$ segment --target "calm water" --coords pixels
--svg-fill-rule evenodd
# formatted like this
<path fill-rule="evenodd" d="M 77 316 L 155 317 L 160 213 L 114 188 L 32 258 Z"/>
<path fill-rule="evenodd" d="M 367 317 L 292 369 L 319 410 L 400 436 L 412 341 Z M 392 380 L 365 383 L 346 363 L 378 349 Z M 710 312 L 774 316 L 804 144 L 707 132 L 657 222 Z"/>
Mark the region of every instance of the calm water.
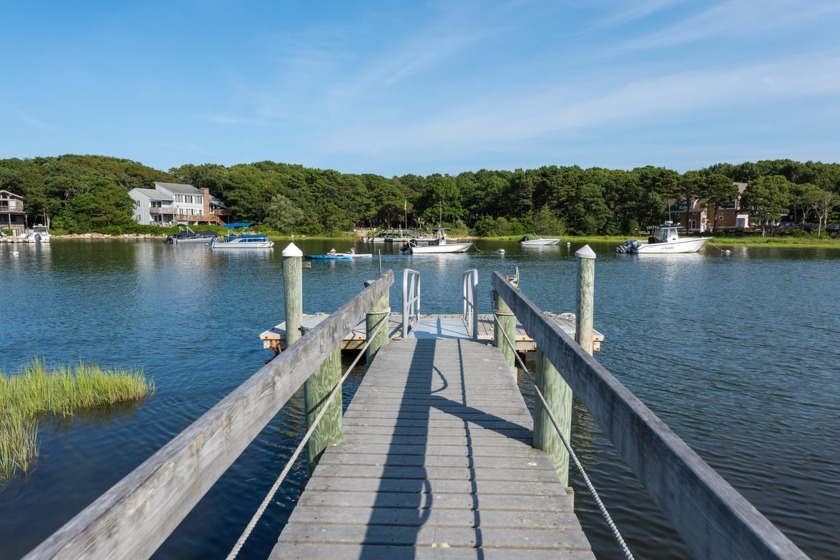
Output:
<path fill-rule="evenodd" d="M 596 246 L 596 326 L 607 338 L 597 358 L 812 558 L 834 558 L 840 543 L 840 344 L 840 251 L 738 247 L 727 258 L 712 246 L 699 255 L 638 257 L 613 254 L 613 246 Z M 40 460 L 28 479 L 15 481 L 0 496 L 0 558 L 19 558 L 138 465 L 261 367 L 272 354 L 262 349 L 258 334 L 281 320 L 283 312 L 280 244 L 270 253 L 224 254 L 201 247 L 171 247 L 158 242 L 57 240 L 50 246 L 0 245 L 0 371 L 14 373 L 37 356 L 54 365 L 84 361 L 117 368 L 141 368 L 155 380 L 156 395 L 141 404 L 65 420 L 44 420 L 39 427 Z M 516 244 L 479 243 L 480 254 L 414 257 L 384 253 L 381 266 L 393 269 L 397 280 L 391 294 L 392 310 L 399 307 L 403 267 L 421 270 L 424 313 L 459 310 L 461 272 L 472 267 L 480 269 L 480 312 L 490 313 L 490 272 L 511 273 L 520 266 L 522 291 L 545 310 L 575 311 L 575 246 L 521 251 Z M 299 397 L 278 415 L 159 551 L 159 558 L 212 558 L 225 556 L 289 457 L 303 429 Z M 660 559 L 691 556 L 580 405 L 574 417 L 574 444 L 636 557 Z M 378 273 L 378 262 L 316 263 L 304 272 L 304 312 L 334 311 Z M 299 493 L 307 466 L 299 463 L 241 553 L 244 559 L 267 556 Z M 600 558 L 618 556 L 605 528 L 573 470 L 578 512 Z M 329 243 L 299 242 L 305 253 L 324 252 Z M 351 378 L 349 393 L 359 384 L 360 374 Z"/>

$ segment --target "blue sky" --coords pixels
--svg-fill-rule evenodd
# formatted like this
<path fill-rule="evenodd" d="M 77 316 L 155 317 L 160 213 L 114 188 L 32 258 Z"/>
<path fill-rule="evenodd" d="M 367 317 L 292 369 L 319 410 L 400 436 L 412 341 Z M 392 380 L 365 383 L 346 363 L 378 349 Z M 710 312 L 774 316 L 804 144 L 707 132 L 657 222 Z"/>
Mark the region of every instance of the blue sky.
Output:
<path fill-rule="evenodd" d="M 188 163 L 232 164 L 269 160 L 352 173 L 372 172 L 386 176 L 564 165 L 626 169 L 646 165 L 665 166 L 682 172 L 720 162 L 737 163 L 777 158 L 837 162 L 840 151 L 840 5 L 837 0 L 612 1 L 606 0 L 476 2 L 451 0 L 374 2 L 173 0 L 59 2 L 30 0 L 4 4 L 0 35 L 4 79 L 0 88 L 0 158 L 92 153 L 127 158 L 162 170 Z"/>

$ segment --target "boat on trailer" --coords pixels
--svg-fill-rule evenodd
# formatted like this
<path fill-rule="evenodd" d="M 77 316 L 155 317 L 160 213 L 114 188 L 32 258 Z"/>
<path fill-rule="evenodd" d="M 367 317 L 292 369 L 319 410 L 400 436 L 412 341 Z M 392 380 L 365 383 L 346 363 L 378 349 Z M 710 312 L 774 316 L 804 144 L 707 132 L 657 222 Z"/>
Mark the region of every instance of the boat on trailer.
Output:
<path fill-rule="evenodd" d="M 678 225 L 674 225 L 670 220 L 657 228 L 653 236 L 649 237 L 647 241 L 629 240 L 617 247 L 617 253 L 638 254 L 676 254 L 697 252 L 712 237 L 688 238 L 680 238 L 678 232 Z"/>

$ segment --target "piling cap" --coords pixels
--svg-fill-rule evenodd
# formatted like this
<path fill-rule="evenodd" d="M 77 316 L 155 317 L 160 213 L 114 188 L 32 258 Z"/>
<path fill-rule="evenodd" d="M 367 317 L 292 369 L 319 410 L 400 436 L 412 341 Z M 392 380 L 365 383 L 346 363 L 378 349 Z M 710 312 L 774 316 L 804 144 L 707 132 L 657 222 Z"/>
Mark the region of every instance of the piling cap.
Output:
<path fill-rule="evenodd" d="M 583 247 L 577 251 L 576 250 L 575 256 L 579 258 L 593 259 L 597 258 L 595 253 L 588 244 Z"/>
<path fill-rule="evenodd" d="M 281 254 L 283 258 L 292 257 L 303 257 L 303 252 L 292 242 L 285 248 L 284 248 Z"/>

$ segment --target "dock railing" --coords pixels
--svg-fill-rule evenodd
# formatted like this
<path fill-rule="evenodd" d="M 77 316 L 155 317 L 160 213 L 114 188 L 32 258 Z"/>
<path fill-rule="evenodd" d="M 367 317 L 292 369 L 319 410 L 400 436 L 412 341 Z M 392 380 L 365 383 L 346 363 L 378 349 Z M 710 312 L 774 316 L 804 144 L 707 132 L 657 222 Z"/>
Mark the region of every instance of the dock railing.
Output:
<path fill-rule="evenodd" d="M 405 339 L 412 328 L 416 325 L 419 320 L 420 310 L 420 272 L 410 269 L 405 269 L 403 274 L 402 299 L 402 304 L 403 315 L 402 324 L 402 338 Z"/>
<path fill-rule="evenodd" d="M 468 330 L 470 337 L 474 340 L 478 340 L 478 323 L 477 300 L 478 270 L 476 268 L 463 272 L 463 318 Z"/>
<path fill-rule="evenodd" d="M 538 348 L 571 388 L 612 442 L 619 456 L 633 471 L 698 559 L 738 558 L 743 559 L 807 559 L 806 555 L 700 457 L 603 366 L 565 333 L 502 275 L 496 271 L 491 280 L 496 299 L 501 298 L 516 318 L 532 336 Z"/>
<path fill-rule="evenodd" d="M 27 555 L 26 559 L 63 558 L 72 559 L 149 558 L 228 468 L 298 390 L 321 366 L 324 359 L 387 293 L 393 282 L 393 273 L 389 270 L 356 296 L 259 370 L 249 379 Z"/>

